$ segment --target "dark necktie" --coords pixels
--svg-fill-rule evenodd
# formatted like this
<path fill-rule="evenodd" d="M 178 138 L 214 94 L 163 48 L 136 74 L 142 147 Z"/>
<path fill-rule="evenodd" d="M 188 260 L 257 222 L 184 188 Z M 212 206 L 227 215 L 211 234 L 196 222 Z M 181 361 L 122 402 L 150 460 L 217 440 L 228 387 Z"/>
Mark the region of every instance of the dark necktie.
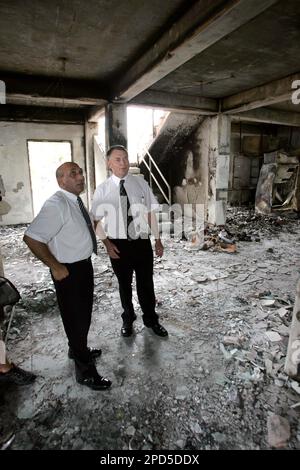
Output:
<path fill-rule="evenodd" d="M 130 204 L 128 196 L 126 190 L 124 186 L 125 180 L 121 179 L 123 180 L 120 180 L 120 191 L 121 207 L 123 219 L 125 225 L 125 229 L 126 233 L 128 239 L 134 239 L 135 237 L 133 222 L 133 217 L 129 214 L 130 210 Z"/>
<path fill-rule="evenodd" d="M 88 227 L 91 237 L 93 245 L 93 251 L 96 255 L 97 253 L 97 245 L 96 236 L 94 230 L 92 226 L 92 223 L 88 213 L 80 197 L 78 195 L 77 199 L 79 207 L 84 218 Z"/>

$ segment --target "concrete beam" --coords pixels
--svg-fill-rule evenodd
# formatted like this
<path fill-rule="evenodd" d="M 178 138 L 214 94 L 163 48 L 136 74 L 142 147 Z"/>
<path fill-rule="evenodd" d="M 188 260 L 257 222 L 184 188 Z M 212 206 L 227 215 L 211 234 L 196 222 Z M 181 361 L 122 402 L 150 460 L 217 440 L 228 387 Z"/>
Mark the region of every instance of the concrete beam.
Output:
<path fill-rule="evenodd" d="M 237 120 L 238 115 L 234 115 L 230 117 L 232 118 L 231 128 L 231 135 L 246 136 L 261 135 L 262 131 L 262 128 L 259 123 L 255 123 L 251 124 L 249 123 L 245 123 L 240 119 Z M 273 134 L 274 132 L 274 128 L 272 125 L 268 125 L 263 127 L 263 134 Z"/>
<path fill-rule="evenodd" d="M 85 131 L 85 152 L 86 174 L 87 198 L 88 204 L 88 208 L 92 207 L 91 206 L 92 199 L 95 189 L 95 167 L 94 144 L 94 139 L 97 134 L 98 130 L 97 123 L 93 122 L 93 123 L 86 122 L 84 127 Z"/>
<path fill-rule="evenodd" d="M 172 24 L 152 46 L 149 50 L 143 53 L 140 57 L 122 76 L 112 88 L 111 100 L 117 102 L 127 102 L 179 67 L 183 64 L 202 52 L 227 35 L 248 22 L 279 0 L 229 0 L 225 2 L 217 0 L 204 2 L 203 0 L 198 0 L 191 7 L 178 21 Z"/>
<path fill-rule="evenodd" d="M 101 116 L 105 114 L 105 105 L 101 106 L 93 106 L 88 109 L 87 114 L 87 121 L 90 122 L 97 122 L 101 117 Z M 107 104 L 106 102 L 105 104 Z"/>
<path fill-rule="evenodd" d="M 107 90 L 99 83 L 93 81 L 79 80 L 69 80 L 60 78 L 56 78 L 24 76 L 20 75 L 16 76 L 1 74 L 0 79 L 6 84 L 6 100 L 7 104 L 20 104 L 33 105 L 56 106 L 74 106 L 95 105 L 102 106 L 106 104 Z"/>
<path fill-rule="evenodd" d="M 91 106 L 96 105 L 100 106 L 104 106 L 108 102 L 105 100 L 96 98 L 84 97 L 71 98 L 65 97 L 64 98 L 58 97 L 54 97 L 33 95 L 14 93 L 7 93 L 6 98 L 7 104 L 17 105 L 40 106 L 45 106 L 68 107 Z"/>
<path fill-rule="evenodd" d="M 293 92 L 295 91 L 292 87 L 293 81 L 300 80 L 300 72 L 281 79 L 277 80 L 231 96 L 223 99 L 221 103 L 221 108 L 222 112 L 230 114 L 240 112 L 248 111 L 254 109 L 259 108 L 286 101 L 291 101 Z"/>
<path fill-rule="evenodd" d="M 143 106 L 149 106 L 166 110 L 180 112 L 208 115 L 215 115 L 218 111 L 218 101 L 213 99 L 187 95 L 147 90 L 133 99 L 127 104 L 135 104 Z"/>
<path fill-rule="evenodd" d="M 278 110 L 270 108 L 261 108 L 247 111 L 242 113 L 231 115 L 232 119 L 235 121 L 245 121 L 267 123 L 271 124 L 282 125 L 300 127 L 300 113 L 295 113 L 282 110 Z"/>
<path fill-rule="evenodd" d="M 3 277 L 4 277 L 4 271 L 3 258 L 1 253 L 1 249 L 0 251 L 0 276 Z"/>
<path fill-rule="evenodd" d="M 0 121 L 10 121 L 33 122 L 58 123 L 74 124 L 77 123 L 83 124 L 85 120 L 84 112 L 80 108 L 76 109 L 64 108 L 54 108 L 31 106 L 15 106 L 6 104 L 0 106 Z"/>

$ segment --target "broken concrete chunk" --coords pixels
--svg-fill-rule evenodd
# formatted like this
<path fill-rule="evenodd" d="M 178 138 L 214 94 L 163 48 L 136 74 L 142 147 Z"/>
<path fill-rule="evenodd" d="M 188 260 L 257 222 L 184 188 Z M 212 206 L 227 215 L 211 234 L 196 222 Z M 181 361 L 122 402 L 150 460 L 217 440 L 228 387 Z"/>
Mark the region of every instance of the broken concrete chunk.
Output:
<path fill-rule="evenodd" d="M 224 336 L 223 339 L 222 343 L 225 345 L 233 345 L 240 346 L 244 340 L 245 339 L 244 337 L 230 336 Z"/>
<path fill-rule="evenodd" d="M 268 325 L 268 323 L 264 321 L 259 321 L 261 322 L 256 323 L 256 328 L 261 330 L 262 329 L 267 329 Z"/>
<path fill-rule="evenodd" d="M 215 441 L 219 443 L 222 443 L 226 441 L 226 435 L 222 433 L 218 432 L 214 432 L 216 433 L 212 433 L 212 436 Z"/>
<path fill-rule="evenodd" d="M 180 439 L 176 441 L 175 444 L 179 449 L 183 449 L 185 446 L 185 441 L 181 439 Z"/>
<path fill-rule="evenodd" d="M 193 281 L 194 280 L 198 283 L 203 283 L 207 281 L 208 280 L 207 276 L 192 276 Z"/>
<path fill-rule="evenodd" d="M 287 441 L 290 437 L 290 427 L 289 423 L 286 418 L 284 418 L 278 415 L 273 414 L 268 417 L 267 423 L 268 435 L 268 442 L 270 446 L 277 448 L 281 448 L 285 446 Z"/>
<path fill-rule="evenodd" d="M 300 394 L 300 384 L 296 381 L 293 380 L 291 383 L 291 387 L 295 392 L 296 390 L 296 393 Z"/>
<path fill-rule="evenodd" d="M 280 335 L 285 336 L 289 336 L 290 330 L 287 326 L 283 325 L 279 325 L 281 326 L 276 327 L 276 329 Z"/>
<path fill-rule="evenodd" d="M 197 421 L 196 423 L 192 423 L 190 426 L 191 430 L 196 434 L 202 434 L 203 432 L 202 428 L 201 427 Z"/>
<path fill-rule="evenodd" d="M 275 348 L 269 351 L 269 352 L 272 356 L 272 357 L 276 358 L 275 357 L 279 351 L 279 349 L 277 345 L 276 347 L 273 347 Z"/>
<path fill-rule="evenodd" d="M 273 366 L 273 362 L 269 359 L 266 358 L 264 361 L 267 374 L 271 374 L 272 372 Z"/>
<path fill-rule="evenodd" d="M 284 307 L 281 307 L 281 308 L 277 310 L 277 312 L 280 317 L 281 318 L 282 318 L 288 313 L 288 309 Z"/>
<path fill-rule="evenodd" d="M 292 408 L 292 409 L 300 407 L 300 402 L 298 402 L 294 404 L 289 407 Z"/>
<path fill-rule="evenodd" d="M 128 427 L 125 432 L 126 432 L 126 435 L 130 436 L 134 436 L 136 431 L 134 427 L 134 426 L 131 425 L 129 426 Z"/>
<path fill-rule="evenodd" d="M 257 357 L 257 353 L 256 351 L 252 349 L 253 350 L 247 351 L 244 350 L 242 351 L 245 359 L 249 361 L 255 361 Z"/>
<path fill-rule="evenodd" d="M 274 381 L 275 385 L 279 387 L 283 387 L 284 385 L 284 381 L 279 379 L 275 379 Z"/>
<path fill-rule="evenodd" d="M 274 305 L 276 301 L 273 299 L 262 299 L 261 301 L 261 305 L 264 306 L 268 306 L 266 307 L 272 306 Z"/>
<path fill-rule="evenodd" d="M 227 351 L 222 343 L 220 343 L 220 349 L 224 356 L 225 360 L 230 361 L 236 353 L 239 350 L 235 349 L 231 350 L 232 351 Z"/>
<path fill-rule="evenodd" d="M 277 332 L 273 331 L 269 330 L 271 331 L 266 331 L 266 333 L 265 333 L 268 338 L 269 341 L 274 342 L 281 341 L 282 339 L 282 338 Z"/>

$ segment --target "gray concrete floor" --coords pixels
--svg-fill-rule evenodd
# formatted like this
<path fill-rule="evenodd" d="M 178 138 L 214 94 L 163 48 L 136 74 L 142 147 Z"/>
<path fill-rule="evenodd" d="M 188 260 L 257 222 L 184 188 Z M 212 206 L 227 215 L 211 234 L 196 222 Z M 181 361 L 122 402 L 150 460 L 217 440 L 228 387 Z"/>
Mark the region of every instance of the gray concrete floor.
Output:
<path fill-rule="evenodd" d="M 186 241 L 165 240 L 166 253 L 163 259 L 155 261 L 155 282 L 157 298 L 157 309 L 161 322 L 169 330 L 169 339 L 161 339 L 142 325 L 140 310 L 135 298 L 138 316 L 134 336 L 125 339 L 120 336 L 120 306 L 116 280 L 104 250 L 94 259 L 95 275 L 95 300 L 89 345 L 103 348 L 102 356 L 97 362 L 98 372 L 114 381 L 111 390 L 97 392 L 75 383 L 73 362 L 67 358 L 67 345 L 57 307 L 53 288 L 47 269 L 31 255 L 21 240 L 25 227 L 1 227 L 1 250 L 4 256 L 6 275 L 21 292 L 22 300 L 18 303 L 8 345 L 9 357 L 20 366 L 38 373 L 37 381 L 31 386 L 0 389 L 1 399 L 0 414 L 2 430 L 14 427 L 17 433 L 11 449 L 147 449 L 269 449 L 267 422 L 272 413 L 288 419 L 291 434 L 283 448 L 300 449 L 299 407 L 300 397 L 289 378 L 284 375 L 283 366 L 288 338 L 287 330 L 299 272 L 299 220 L 294 220 L 279 229 L 270 228 L 259 242 L 238 242 L 236 254 L 195 250 Z M 275 343 L 269 341 L 266 335 L 267 330 L 279 331 L 282 340 Z M 239 339 L 239 345 L 227 345 L 224 338 L 227 334 Z M 274 306 L 265 308 L 262 304 L 262 297 L 275 299 Z M 267 358 L 273 362 L 273 371 L 266 372 L 265 362 Z M 288 306 L 286 316 L 281 318 L 278 314 L 279 309 Z"/>

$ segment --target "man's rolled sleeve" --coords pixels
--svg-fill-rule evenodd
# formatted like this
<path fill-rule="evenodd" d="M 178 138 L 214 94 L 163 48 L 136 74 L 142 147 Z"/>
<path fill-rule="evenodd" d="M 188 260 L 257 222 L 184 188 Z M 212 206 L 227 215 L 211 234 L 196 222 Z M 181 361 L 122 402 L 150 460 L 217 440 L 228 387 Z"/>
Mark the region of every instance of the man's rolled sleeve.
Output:
<path fill-rule="evenodd" d="M 154 211 L 154 212 L 158 212 L 160 208 L 160 205 L 155 197 L 152 192 L 150 188 L 146 188 L 148 189 L 145 192 L 145 199 L 144 203 L 148 213 Z"/>
<path fill-rule="evenodd" d="M 99 189 L 97 188 L 94 194 L 94 195 L 91 208 L 91 214 L 94 221 L 98 221 L 102 219 L 105 215 L 103 207 L 103 195 L 101 194 Z"/>
<path fill-rule="evenodd" d="M 37 241 L 47 244 L 56 236 L 63 226 L 63 216 L 59 211 L 56 204 L 50 201 L 46 201 L 38 215 L 37 215 L 28 228 L 25 232 L 25 235 Z"/>

